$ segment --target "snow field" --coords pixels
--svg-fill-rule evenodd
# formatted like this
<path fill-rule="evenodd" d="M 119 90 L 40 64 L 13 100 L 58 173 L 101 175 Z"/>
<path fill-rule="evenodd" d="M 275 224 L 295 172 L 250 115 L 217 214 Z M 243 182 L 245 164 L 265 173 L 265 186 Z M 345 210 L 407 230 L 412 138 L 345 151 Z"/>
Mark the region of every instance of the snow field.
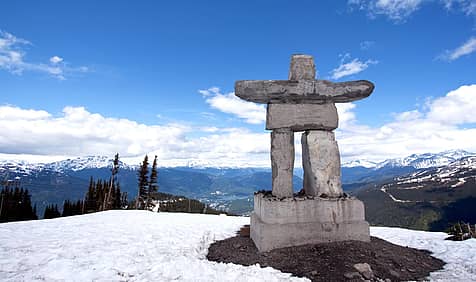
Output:
<path fill-rule="evenodd" d="M 431 281 L 462 281 L 460 282 L 476 281 L 476 239 L 471 239 L 463 241 L 456 241 L 444 240 L 448 235 L 442 232 L 430 232 L 410 230 L 401 228 L 379 227 L 371 227 L 370 231 L 372 236 L 378 237 L 398 245 L 411 247 L 412 248 L 423 249 L 431 251 L 433 256 L 447 262 L 443 270 L 432 272 L 429 277 Z"/>
<path fill-rule="evenodd" d="M 238 265 L 210 262 L 205 259 L 208 247 L 214 241 L 233 236 L 242 225 L 249 223 L 249 218 L 208 215 L 173 213 L 155 213 L 144 211 L 108 211 L 93 214 L 54 219 L 0 224 L 0 281 L 170 281 L 174 280 L 183 281 L 309 281 L 305 279 L 300 279 L 271 268 L 261 268 L 257 265 L 248 267 Z"/>
<path fill-rule="evenodd" d="M 208 247 L 214 241 L 233 236 L 242 225 L 249 223 L 250 218 L 176 213 L 155 213 L 144 211 L 109 211 L 93 214 L 54 219 L 0 224 L 0 281 L 173 281 L 310 281 L 306 279 L 297 278 L 269 267 L 261 268 L 257 265 L 247 267 L 238 265 L 210 262 L 205 259 Z M 430 277 L 431 281 L 476 281 L 476 238 L 460 242 L 445 241 L 446 233 L 417 231 L 398 228 L 380 227 L 371 227 L 371 235 L 399 245 L 428 250 L 447 263 L 443 270 L 431 273 Z"/>

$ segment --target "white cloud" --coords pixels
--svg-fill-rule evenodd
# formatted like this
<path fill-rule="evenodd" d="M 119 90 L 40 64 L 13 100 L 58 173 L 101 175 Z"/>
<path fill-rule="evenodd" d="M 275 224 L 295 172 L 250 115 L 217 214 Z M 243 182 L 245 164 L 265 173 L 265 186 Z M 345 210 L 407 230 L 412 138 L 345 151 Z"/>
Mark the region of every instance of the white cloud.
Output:
<path fill-rule="evenodd" d="M 476 37 L 472 37 L 460 46 L 455 49 L 450 51 L 448 50 L 437 58 L 450 61 L 456 60 L 462 56 L 468 55 L 476 51 Z"/>
<path fill-rule="evenodd" d="M 356 116 L 354 112 L 352 110 L 356 107 L 354 103 L 337 103 L 336 105 L 338 113 L 339 124 L 339 128 L 346 128 L 351 124 L 355 122 Z"/>
<path fill-rule="evenodd" d="M 26 54 L 24 50 L 24 45 L 32 45 L 29 41 L 17 37 L 9 33 L 0 30 L 0 69 L 3 69 L 15 75 L 21 75 L 26 71 L 31 71 L 45 73 L 60 80 L 64 80 L 66 75 L 74 73 L 80 73 L 87 72 L 88 68 L 83 66 L 79 67 L 71 67 L 63 61 L 63 58 L 56 56 L 51 57 L 49 60 L 49 64 L 41 63 L 33 63 L 25 60 Z"/>
<path fill-rule="evenodd" d="M 400 157 L 415 153 L 438 152 L 450 149 L 463 149 L 476 152 L 476 143 L 470 141 L 476 139 L 476 130 L 474 126 L 476 119 L 474 113 L 476 109 L 476 85 L 462 86 L 442 97 L 429 101 L 426 106 L 425 110 L 413 110 L 395 114 L 393 120 L 378 127 L 372 127 L 360 124 L 355 121 L 337 129 L 337 137 L 343 158 L 347 160 L 363 158 L 378 161 L 393 157 Z"/>
<path fill-rule="evenodd" d="M 139 163 L 144 154 L 158 155 L 162 166 L 174 166 L 195 163 L 216 166 L 255 166 L 270 167 L 269 153 L 270 147 L 269 132 L 253 132 L 245 128 L 220 128 L 212 126 L 201 126 L 197 128 L 174 123 L 163 125 L 147 125 L 126 119 L 105 117 L 97 113 L 92 113 L 81 107 L 65 107 L 61 115 L 57 116 L 42 110 L 24 109 L 12 106 L 0 106 L 0 159 L 17 154 L 27 154 L 38 159 L 50 159 L 59 156 L 73 157 L 88 155 L 107 155 L 112 156 L 117 152 L 127 161 L 134 164 Z M 438 152 L 450 149 L 463 149 L 476 152 L 476 126 L 476 84 L 462 86 L 439 98 L 429 100 L 423 109 L 415 109 L 393 114 L 391 120 L 378 126 L 371 126 L 360 123 L 355 112 L 357 106 L 353 103 L 337 104 L 339 115 L 339 127 L 335 132 L 343 160 L 364 159 L 379 161 L 394 157 L 400 157 L 415 153 Z M 295 166 L 300 166 L 300 134 L 295 134 L 296 156 Z M 211 98 L 216 96 L 217 91 L 206 97 Z"/>
<path fill-rule="evenodd" d="M 338 79 L 347 76 L 359 73 L 365 70 L 372 64 L 377 64 L 378 62 L 379 61 L 372 60 L 368 60 L 364 62 L 357 58 L 354 58 L 353 60 L 346 62 L 350 58 L 350 54 L 346 54 L 342 56 L 341 64 L 331 72 L 332 76 L 332 79 Z"/>
<path fill-rule="evenodd" d="M 369 50 L 371 48 L 375 45 L 375 42 L 373 41 L 364 41 L 360 43 L 360 49 L 366 51 L 364 50 Z"/>
<path fill-rule="evenodd" d="M 455 90 L 450 92 L 446 96 L 434 100 L 429 103 L 430 110 L 427 114 L 428 119 L 442 124 L 457 125 L 468 123 L 476 123 L 476 85 L 468 85 L 466 86 L 462 86 Z"/>
<path fill-rule="evenodd" d="M 48 112 L 41 110 L 33 110 L 29 109 L 27 110 L 16 107 L 10 106 L 0 106 L 0 120 L 9 121 L 24 120 L 28 121 L 29 120 L 41 120 L 49 118 L 51 116 Z"/>
<path fill-rule="evenodd" d="M 445 6 L 448 10 L 452 10 L 454 9 L 463 11 L 466 15 L 475 15 L 476 13 L 476 0 L 443 0 L 443 2 Z"/>
<path fill-rule="evenodd" d="M 36 156 L 36 160 L 42 160 L 58 159 L 58 156 L 71 157 L 91 155 L 106 155 L 113 156 L 117 151 L 124 159 L 136 163 L 147 153 L 158 155 L 162 166 L 185 165 L 190 162 L 207 162 L 213 165 L 232 166 L 269 166 L 269 133 L 253 133 L 246 129 L 205 127 L 201 129 L 205 136 L 197 136 L 195 129 L 181 124 L 153 125 L 142 124 L 131 120 L 118 118 L 108 118 L 96 113 L 92 113 L 81 107 L 65 107 L 59 117 L 42 110 L 24 109 L 12 106 L 0 106 L 0 158 L 30 156 Z"/>
<path fill-rule="evenodd" d="M 245 120 L 245 122 L 252 124 L 259 124 L 264 122 L 266 118 L 266 109 L 265 105 L 256 104 L 254 103 L 245 101 L 237 97 L 232 93 L 224 94 L 220 93 L 220 88 L 214 87 L 207 90 L 200 90 L 199 92 L 205 97 L 206 101 L 212 108 L 216 109 L 225 113 L 231 114 L 241 119 Z"/>
<path fill-rule="evenodd" d="M 369 16 L 373 18 L 379 15 L 385 15 L 390 19 L 396 22 L 400 22 L 405 20 L 409 16 L 419 8 L 424 1 L 422 0 L 349 0 L 348 3 L 351 7 L 358 7 L 358 9 L 367 11 Z"/>
<path fill-rule="evenodd" d="M 369 18 L 374 18 L 379 15 L 382 15 L 397 23 L 403 22 L 416 11 L 425 3 L 434 2 L 432 3 L 442 4 L 447 9 L 460 11 L 469 16 L 472 15 L 476 15 L 476 0 L 403 0 L 349 0 L 348 4 L 351 9 L 357 8 L 359 10 L 367 11 Z"/>
<path fill-rule="evenodd" d="M 54 56 L 50 58 L 50 62 L 53 64 L 57 64 L 63 61 L 63 58 L 62 58 L 58 56 Z"/>

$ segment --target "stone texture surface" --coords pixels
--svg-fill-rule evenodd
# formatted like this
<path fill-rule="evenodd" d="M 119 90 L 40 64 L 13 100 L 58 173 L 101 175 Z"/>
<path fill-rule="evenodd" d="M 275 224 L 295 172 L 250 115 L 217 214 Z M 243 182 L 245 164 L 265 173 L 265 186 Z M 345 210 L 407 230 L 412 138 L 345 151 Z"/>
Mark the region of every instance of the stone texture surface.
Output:
<path fill-rule="evenodd" d="M 337 110 L 334 103 L 328 103 L 324 104 L 268 104 L 267 108 L 266 127 L 269 130 L 281 128 L 289 128 L 294 131 L 303 131 L 312 129 L 317 130 L 332 130 L 338 127 L 338 119 Z"/>
<path fill-rule="evenodd" d="M 275 197 L 267 196 L 259 193 L 254 196 L 254 213 L 264 222 L 270 224 L 305 223 L 319 222 L 337 224 L 352 221 L 359 221 L 364 220 L 365 214 L 364 206 L 361 201 L 351 197 L 345 198 L 322 198 L 316 197 L 312 199 L 305 197 L 300 197 L 281 199 Z"/>
<path fill-rule="evenodd" d="M 341 172 L 340 157 L 337 143 L 333 132 L 320 130 L 312 130 L 304 132 L 301 140 L 302 146 L 302 158 L 304 173 L 303 186 L 306 195 L 317 196 L 324 194 L 329 197 L 340 197 L 343 193 L 341 182 Z"/>
<path fill-rule="evenodd" d="M 340 199 L 323 199 L 319 198 L 298 200 L 294 199 L 287 199 L 281 200 L 261 194 L 256 194 L 254 198 L 255 204 L 255 209 L 251 216 L 251 237 L 260 252 L 268 251 L 274 249 L 285 247 L 336 241 L 353 240 L 370 242 L 369 227 L 368 223 L 364 219 L 364 207 L 362 202 L 354 198 Z"/>
<path fill-rule="evenodd" d="M 374 275 L 370 265 L 367 263 L 358 263 L 353 265 L 353 267 L 366 279 L 373 279 L 374 277 Z"/>
<path fill-rule="evenodd" d="M 314 80 L 316 75 L 314 60 L 312 56 L 308 55 L 293 55 L 291 58 L 290 68 L 289 75 L 289 80 Z"/>
<path fill-rule="evenodd" d="M 244 80 L 235 82 L 235 95 L 245 100 L 257 103 L 289 103 L 293 104 L 302 103 L 314 103 L 319 104 L 333 102 L 337 103 L 350 102 L 368 97 L 372 93 L 374 86 L 371 82 L 364 80 L 334 83 L 326 80 L 302 80 L 298 81 L 294 80 Z"/>
<path fill-rule="evenodd" d="M 293 174 L 295 150 L 294 147 L 294 132 L 289 129 L 275 129 L 271 134 L 271 154 L 272 176 L 272 194 L 277 197 L 283 198 L 284 197 L 293 197 Z"/>

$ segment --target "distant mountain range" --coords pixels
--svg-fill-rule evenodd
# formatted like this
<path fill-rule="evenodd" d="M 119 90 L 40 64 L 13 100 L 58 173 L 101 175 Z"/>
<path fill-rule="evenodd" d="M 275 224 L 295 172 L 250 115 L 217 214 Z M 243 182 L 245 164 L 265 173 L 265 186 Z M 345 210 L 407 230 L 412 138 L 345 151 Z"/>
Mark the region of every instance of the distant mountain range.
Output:
<path fill-rule="evenodd" d="M 254 191 L 271 189 L 271 170 L 267 168 L 223 168 L 205 167 L 192 163 L 188 167 L 159 168 L 159 188 L 161 192 L 184 196 L 201 200 L 216 208 L 240 214 L 248 214 L 252 209 L 252 196 Z M 437 179 L 444 179 L 446 169 L 457 168 L 464 170 L 464 163 L 476 159 L 476 154 L 460 150 L 455 150 L 434 154 L 430 153 L 410 156 L 398 159 L 391 159 L 377 163 L 365 160 L 359 160 L 343 164 L 342 171 L 343 189 L 349 193 L 353 193 L 370 203 L 368 215 L 372 217 L 370 213 L 379 213 L 373 208 L 372 197 L 378 200 L 381 196 L 387 200 L 392 199 L 380 189 L 382 185 L 388 185 L 388 192 L 398 199 L 403 190 L 393 191 L 392 183 L 396 182 L 413 181 L 419 177 L 433 177 Z M 101 156 L 90 156 L 70 159 L 49 163 L 30 163 L 23 161 L 0 160 L 0 180 L 19 180 L 22 186 L 30 190 L 33 202 L 37 202 L 40 213 L 46 204 L 55 203 L 61 205 L 65 199 L 75 200 L 83 198 L 88 186 L 90 177 L 105 179 L 109 179 L 113 158 Z M 137 192 L 137 166 L 121 162 L 118 178 L 122 190 L 128 192 L 129 198 L 133 198 Z M 472 180 L 458 172 L 445 185 L 468 185 Z M 302 189 L 302 169 L 296 167 L 294 181 L 294 191 Z M 443 174 L 437 177 L 434 171 L 439 170 Z M 392 201 L 391 206 L 396 203 Z"/>
<path fill-rule="evenodd" d="M 386 167 L 412 167 L 418 169 L 442 166 L 447 165 L 451 163 L 464 157 L 471 156 L 476 156 L 476 153 L 473 153 L 462 150 L 449 150 L 440 153 L 436 153 L 413 154 L 409 156 L 402 158 L 387 159 L 387 160 L 380 162 L 376 162 L 365 160 L 356 160 L 348 162 L 343 163 L 342 166 L 347 168 L 354 167 L 362 167 L 372 169 L 378 169 Z"/>

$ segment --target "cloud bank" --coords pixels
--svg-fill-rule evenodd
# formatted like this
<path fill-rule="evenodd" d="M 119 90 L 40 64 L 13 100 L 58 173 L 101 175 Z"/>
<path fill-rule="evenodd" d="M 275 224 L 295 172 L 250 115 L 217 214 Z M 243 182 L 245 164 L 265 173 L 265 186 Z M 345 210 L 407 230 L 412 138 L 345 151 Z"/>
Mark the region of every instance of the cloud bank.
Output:
<path fill-rule="evenodd" d="M 60 115 L 56 116 L 43 110 L 25 109 L 12 106 L 0 106 L 0 155 L 4 158 L 18 154 L 27 154 L 46 158 L 60 155 L 70 157 L 90 155 L 107 155 L 112 156 L 117 152 L 129 163 L 139 163 L 144 154 L 157 154 L 163 166 L 180 166 L 192 163 L 212 166 L 269 167 L 269 132 L 253 132 L 246 128 L 220 128 L 215 126 L 204 126 L 196 127 L 173 123 L 164 125 L 146 125 L 127 119 L 106 117 L 97 113 L 92 113 L 82 107 L 65 107 Z M 474 125 L 476 121 L 476 84 L 462 86 L 439 98 L 431 100 L 422 108 L 393 114 L 392 120 L 378 127 L 374 127 L 359 123 L 356 111 L 359 105 L 354 103 L 337 104 L 339 115 L 339 127 L 336 131 L 336 135 L 343 160 L 365 159 L 379 161 L 389 158 L 406 156 L 413 153 L 438 152 L 450 149 L 461 149 L 476 152 L 476 129 Z M 265 113 L 253 107 L 245 107 L 238 111 L 231 111 L 229 107 L 214 106 L 210 101 L 210 106 L 243 120 L 246 124 L 251 116 L 253 121 L 265 121 Z M 220 95 L 232 101 L 228 94 L 219 94 L 220 90 L 216 88 L 210 93 L 203 94 L 206 101 Z M 300 166 L 300 135 L 296 134 L 296 166 Z"/>
<path fill-rule="evenodd" d="M 158 154 L 162 165 L 174 166 L 185 165 L 190 162 L 201 163 L 209 163 L 215 165 L 235 165 L 263 166 L 267 165 L 269 159 L 267 154 L 268 146 L 267 133 L 253 133 L 246 129 L 232 128 L 213 130 L 209 127 L 205 128 L 195 128 L 180 124 L 154 125 L 148 125 L 121 118 L 108 118 L 96 113 L 92 113 L 81 107 L 65 107 L 59 117 L 42 110 L 26 109 L 10 106 L 0 106 L 0 152 L 5 159 L 8 155 L 24 154 L 40 156 L 65 156 L 70 157 L 92 155 L 106 155 L 113 156 L 116 152 L 133 163 L 138 163 L 145 153 Z M 187 136 L 198 131 L 204 132 L 201 137 L 191 137 Z"/>

